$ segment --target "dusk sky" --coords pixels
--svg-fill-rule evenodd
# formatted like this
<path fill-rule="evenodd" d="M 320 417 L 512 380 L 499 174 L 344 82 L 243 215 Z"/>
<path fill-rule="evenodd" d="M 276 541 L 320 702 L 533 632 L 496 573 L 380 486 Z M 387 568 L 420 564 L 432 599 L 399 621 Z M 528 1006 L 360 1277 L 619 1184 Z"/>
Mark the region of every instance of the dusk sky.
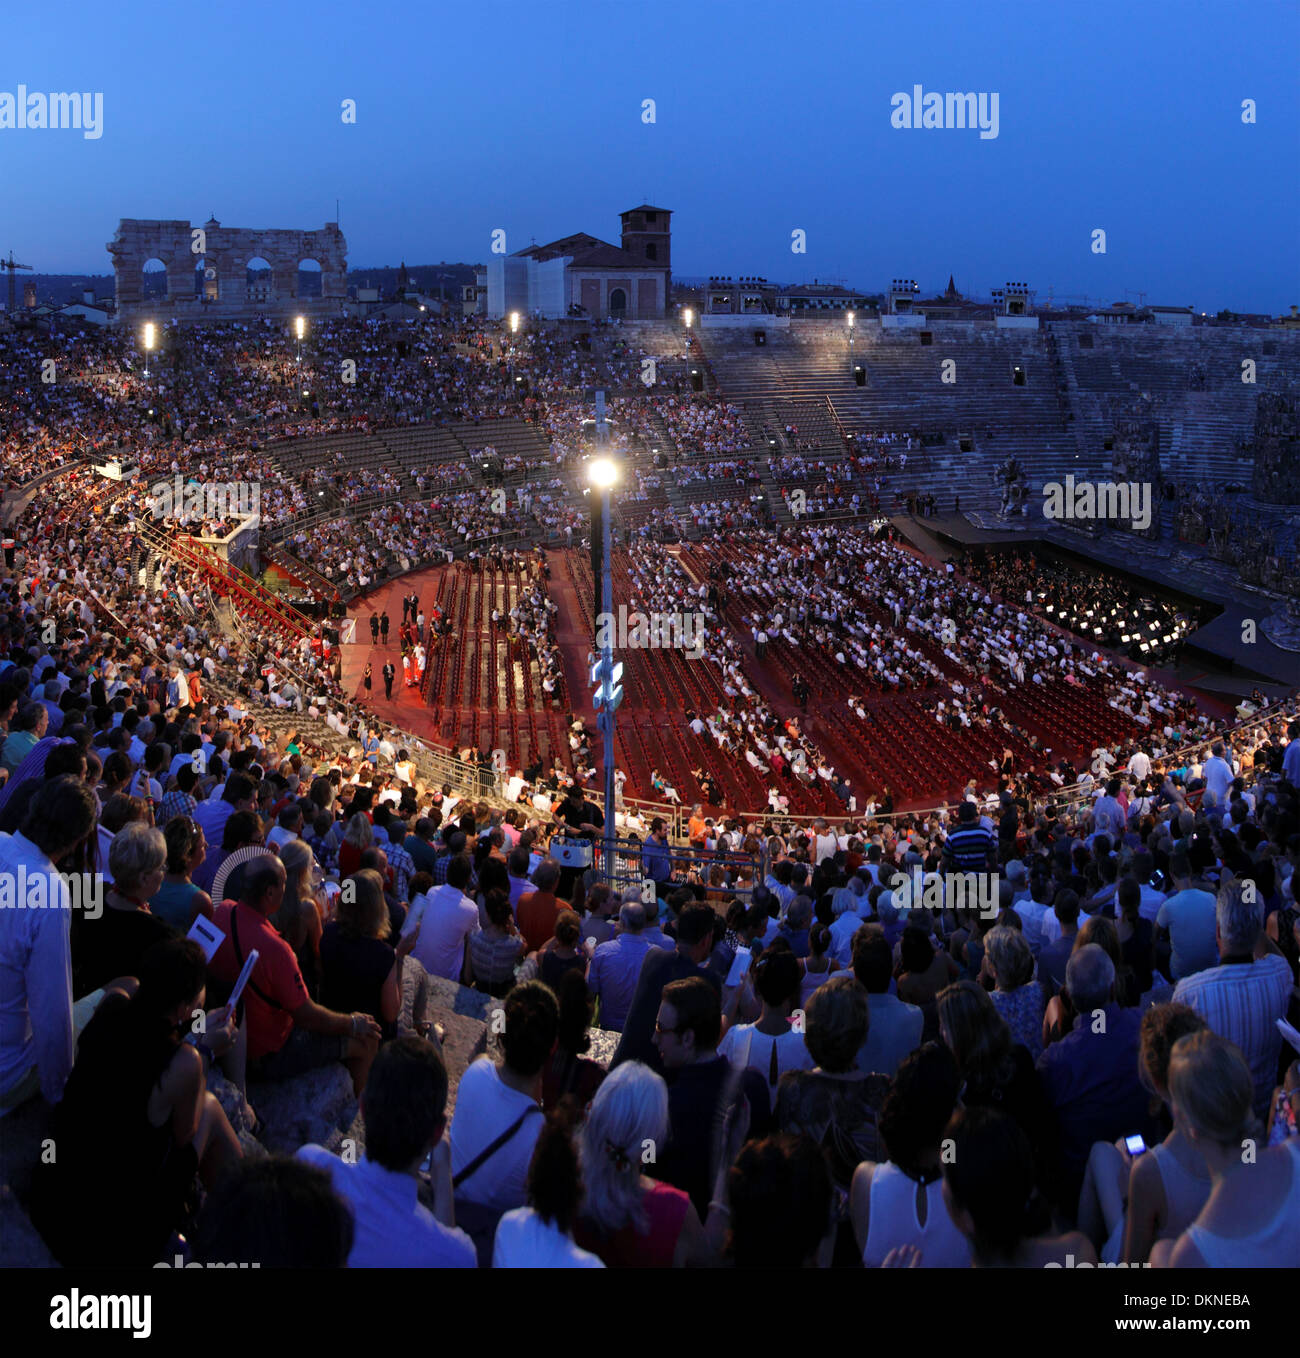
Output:
<path fill-rule="evenodd" d="M 318 228 L 339 210 L 351 267 L 487 260 L 492 230 L 504 228 L 509 252 L 580 230 L 618 241 L 618 212 L 646 201 L 673 210 L 673 274 L 758 274 L 783 283 L 830 279 L 878 292 L 896 275 L 981 295 L 1009 280 L 1026 280 L 1039 297 L 1137 301 L 1278 313 L 1300 299 L 1300 94 L 1300 5 L 1289 0 L 986 4 L 697 0 L 431 3 L 224 3 L 199 7 L 134 0 L 124 6 L 66 0 L 56 5 L 6 7 L 0 92 L 103 92 L 103 136 L 90 141 L 78 130 L 0 129 L 0 249 L 41 272 L 110 272 L 106 245 L 121 217 L 207 219 L 238 227 Z M 922 89 L 998 94 L 998 137 L 957 129 L 899 130 L 890 125 L 892 95 Z M 807 254 L 791 254 L 792 230 L 807 232 Z M 342 100 L 356 100 L 356 125 L 342 122 Z M 1242 100 L 1256 101 L 1256 124 L 1242 123 Z M 1092 252 L 1093 230 L 1106 230 L 1106 254 Z M 655 123 L 642 122 L 642 100 L 655 99 Z"/>

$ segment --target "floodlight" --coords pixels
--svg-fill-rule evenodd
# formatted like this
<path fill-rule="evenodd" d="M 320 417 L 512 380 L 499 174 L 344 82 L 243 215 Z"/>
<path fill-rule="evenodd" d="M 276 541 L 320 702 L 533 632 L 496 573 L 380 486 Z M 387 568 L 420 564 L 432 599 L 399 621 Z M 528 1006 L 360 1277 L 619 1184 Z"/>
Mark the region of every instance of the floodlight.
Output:
<path fill-rule="evenodd" d="M 613 486 L 618 478 L 618 470 L 614 462 L 606 458 L 600 458 L 590 462 L 588 468 L 588 476 L 593 485 L 601 489 L 607 489 Z"/>

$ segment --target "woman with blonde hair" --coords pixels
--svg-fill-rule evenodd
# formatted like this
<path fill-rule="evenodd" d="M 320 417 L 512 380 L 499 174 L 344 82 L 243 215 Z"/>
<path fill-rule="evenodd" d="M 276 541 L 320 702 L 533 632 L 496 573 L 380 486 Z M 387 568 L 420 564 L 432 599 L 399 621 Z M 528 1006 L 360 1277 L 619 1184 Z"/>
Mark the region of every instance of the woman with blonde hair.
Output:
<path fill-rule="evenodd" d="M 390 926 L 382 876 L 374 869 L 363 869 L 344 881 L 338 902 L 336 917 L 321 931 L 321 1003 L 338 1012 L 366 1013 L 380 1025 L 384 1042 L 396 1036 L 396 1022 L 402 1006 L 401 961 L 418 942 L 420 924 L 402 938 L 396 951 L 386 940 Z"/>
<path fill-rule="evenodd" d="M 374 835 L 372 823 L 365 813 L 360 811 L 353 814 L 349 820 L 340 846 L 338 858 L 340 879 L 352 876 L 358 870 L 363 853 L 374 845 Z"/>
<path fill-rule="evenodd" d="M 286 872 L 286 885 L 280 909 L 271 917 L 272 924 L 294 951 L 309 994 L 315 999 L 320 989 L 320 946 L 327 910 L 315 882 L 315 857 L 309 845 L 303 839 L 293 839 L 282 845 L 279 855 Z"/>
<path fill-rule="evenodd" d="M 1300 1268 L 1300 1139 L 1291 1138 L 1278 1147 L 1265 1148 L 1257 1138 L 1259 1129 L 1253 1112 L 1254 1082 L 1249 1066 L 1236 1046 L 1208 1030 L 1181 1038 L 1173 1047 L 1169 1067 L 1169 1090 L 1175 1126 L 1203 1156 L 1213 1187 L 1198 1217 L 1175 1241 L 1158 1241 L 1150 1254 L 1152 1267 L 1219 1268 Z"/>
<path fill-rule="evenodd" d="M 1167 1137 L 1147 1154 L 1131 1155 L 1125 1140 L 1095 1143 L 1091 1150 L 1079 1205 L 1079 1225 L 1099 1249 L 1102 1262 L 1145 1263 L 1156 1240 L 1174 1240 L 1194 1221 L 1210 1193 L 1210 1177 L 1202 1156 L 1176 1125 Z M 1169 1099 L 1168 1075 L 1173 1046 L 1184 1037 L 1206 1030 L 1205 1019 L 1188 1005 L 1170 1003 L 1154 1006 L 1143 1015 L 1140 1033 L 1139 1078 L 1149 1093 L 1167 1107 Z"/>
<path fill-rule="evenodd" d="M 645 1176 L 642 1170 L 667 1143 L 669 1133 L 668 1090 L 663 1078 L 641 1062 L 629 1061 L 614 1068 L 603 1081 L 588 1110 L 579 1144 L 584 1196 L 574 1237 L 579 1246 L 598 1255 L 608 1267 L 680 1267 L 710 1263 L 713 1254 L 688 1193 Z"/>

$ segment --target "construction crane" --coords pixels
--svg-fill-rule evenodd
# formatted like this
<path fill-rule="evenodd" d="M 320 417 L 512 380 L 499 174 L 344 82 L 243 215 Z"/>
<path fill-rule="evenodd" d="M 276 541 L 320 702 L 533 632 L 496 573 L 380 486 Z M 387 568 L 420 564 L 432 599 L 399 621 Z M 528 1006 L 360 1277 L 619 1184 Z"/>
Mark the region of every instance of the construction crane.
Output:
<path fill-rule="evenodd" d="M 32 266 L 15 263 L 12 252 L 7 260 L 0 259 L 0 267 L 8 270 L 8 315 L 12 322 L 15 314 L 15 270 L 23 270 L 32 271 Z"/>

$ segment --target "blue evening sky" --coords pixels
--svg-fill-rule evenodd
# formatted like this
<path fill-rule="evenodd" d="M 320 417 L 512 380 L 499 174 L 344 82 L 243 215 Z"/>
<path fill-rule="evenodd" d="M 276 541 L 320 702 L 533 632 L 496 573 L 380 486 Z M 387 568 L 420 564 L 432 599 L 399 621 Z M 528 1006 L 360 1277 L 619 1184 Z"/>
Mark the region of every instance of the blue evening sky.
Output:
<path fill-rule="evenodd" d="M 1292 0 L 1041 0 L 962 4 L 952 0 L 492 0 L 472 5 L 224 0 L 212 6 L 65 1 L 8 7 L 0 50 L 0 91 L 102 91 L 104 136 L 88 141 L 77 131 L 0 130 L 0 248 L 43 272 L 110 271 L 105 246 L 122 216 L 221 220 L 227 226 L 314 228 L 333 218 L 337 196 L 352 266 L 486 260 L 493 228 L 505 228 L 509 251 L 580 230 L 617 241 L 619 211 L 646 201 L 674 210 L 674 274 L 746 273 L 788 282 L 833 278 L 875 292 L 900 275 L 981 295 L 1009 280 L 1024 280 L 1046 296 L 1134 301 L 1277 312 L 1300 299 L 1300 96 L 1296 79 L 1300 6 Z M 898 130 L 890 126 L 891 94 L 923 90 L 998 93 L 1000 128 L 996 141 L 965 130 Z M 807 255 L 790 253 L 793 229 L 807 232 Z M 356 125 L 341 122 L 341 100 L 356 100 Z M 1256 100 L 1256 125 L 1242 124 L 1241 101 Z M 1093 229 L 1107 231 L 1106 254 L 1091 252 Z M 642 123 L 642 99 L 656 100 L 656 123 Z"/>

